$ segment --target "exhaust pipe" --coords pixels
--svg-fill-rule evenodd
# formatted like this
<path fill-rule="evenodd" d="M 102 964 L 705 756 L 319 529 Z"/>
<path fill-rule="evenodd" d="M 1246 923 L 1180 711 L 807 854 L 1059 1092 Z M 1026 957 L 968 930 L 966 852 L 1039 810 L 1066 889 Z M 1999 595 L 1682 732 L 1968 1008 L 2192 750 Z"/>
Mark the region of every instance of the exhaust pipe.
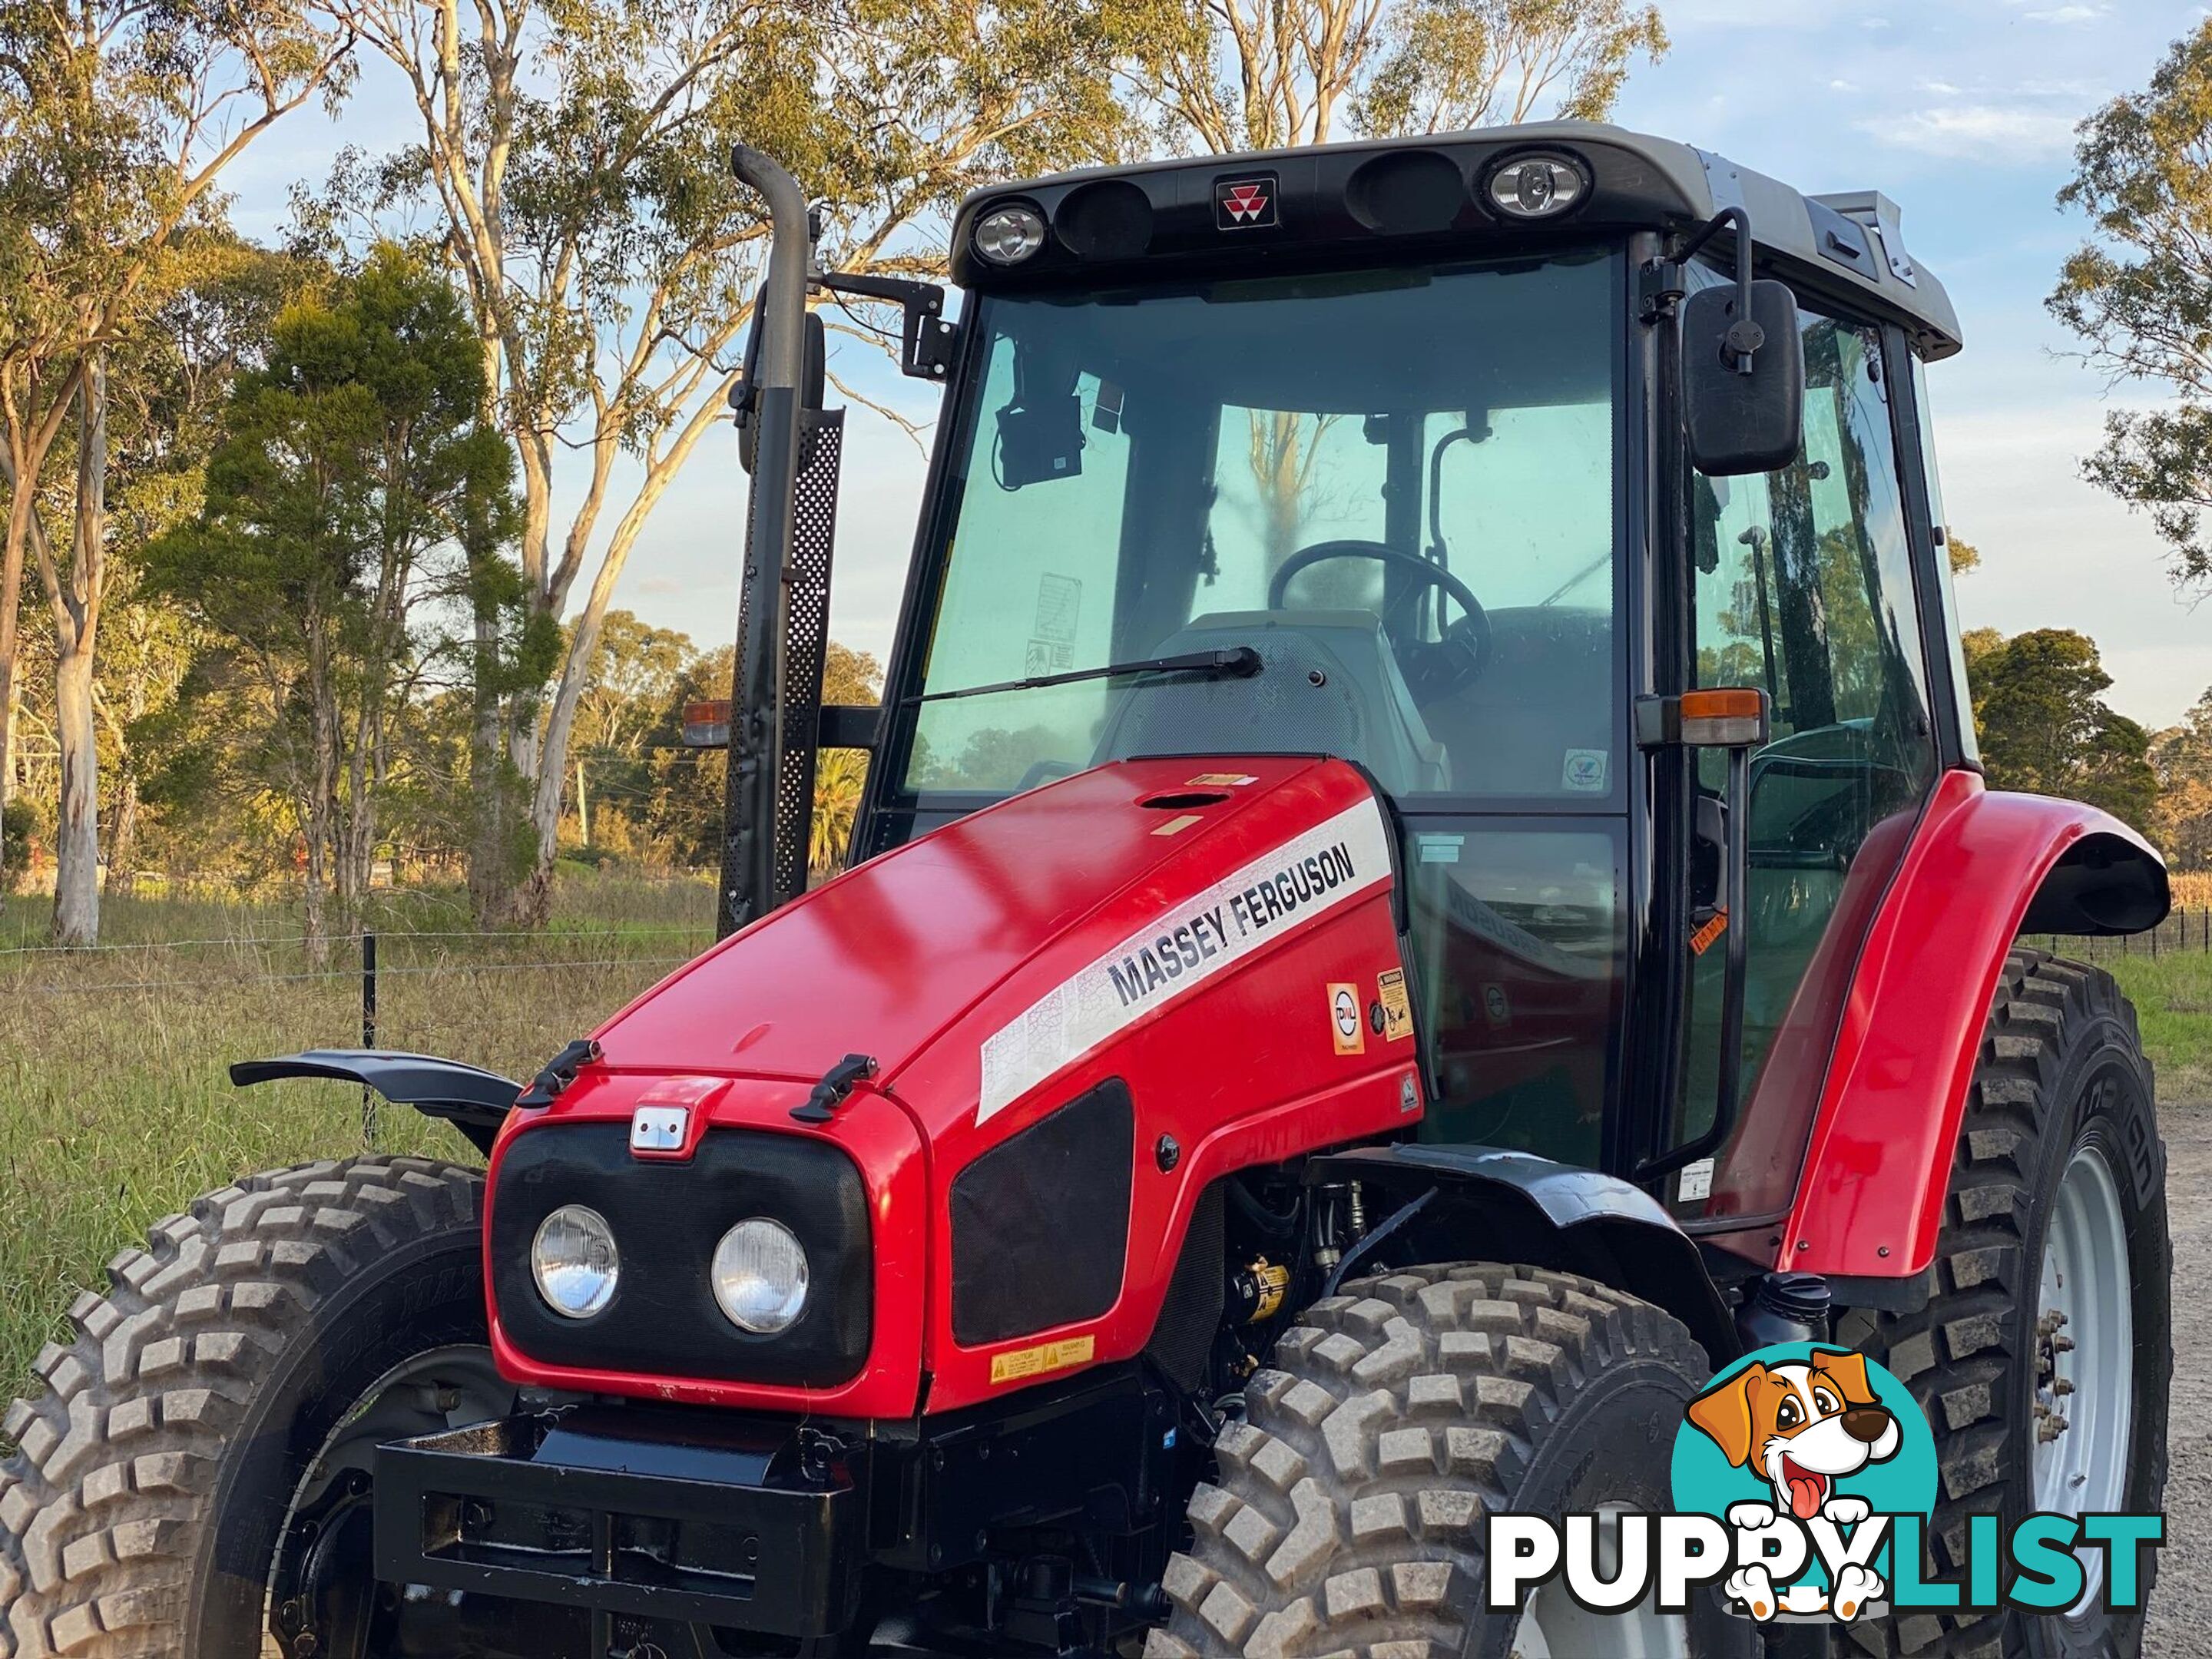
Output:
<path fill-rule="evenodd" d="M 741 143 L 732 147 L 732 170 L 766 199 L 771 233 L 768 271 L 758 297 L 745 387 L 753 459 L 744 580 L 743 624 L 734 665 L 726 784 L 725 828 L 718 908 L 718 937 L 726 937 L 765 914 L 777 902 L 775 836 L 777 777 L 784 750 L 784 657 L 788 634 L 785 592 L 792 552 L 793 505 L 800 463 L 802 386 L 811 234 L 804 195 L 789 172 L 767 153 Z"/>

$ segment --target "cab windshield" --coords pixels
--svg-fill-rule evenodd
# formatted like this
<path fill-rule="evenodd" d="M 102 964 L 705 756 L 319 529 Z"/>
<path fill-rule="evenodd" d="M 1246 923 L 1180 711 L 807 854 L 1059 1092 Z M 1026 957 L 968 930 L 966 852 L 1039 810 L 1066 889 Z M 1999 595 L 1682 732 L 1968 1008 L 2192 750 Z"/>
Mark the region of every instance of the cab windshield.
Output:
<path fill-rule="evenodd" d="M 1618 255 L 1604 253 L 980 300 L 981 374 L 956 436 L 941 571 L 903 786 L 908 794 L 1012 793 L 1115 757 L 1159 753 L 1330 752 L 1363 761 L 1395 796 L 1528 798 L 1598 811 L 1618 803 L 1620 739 L 1614 642 Z M 1252 677 L 1154 673 L 946 695 L 1159 656 L 1242 646 L 1255 647 L 1265 666 Z"/>

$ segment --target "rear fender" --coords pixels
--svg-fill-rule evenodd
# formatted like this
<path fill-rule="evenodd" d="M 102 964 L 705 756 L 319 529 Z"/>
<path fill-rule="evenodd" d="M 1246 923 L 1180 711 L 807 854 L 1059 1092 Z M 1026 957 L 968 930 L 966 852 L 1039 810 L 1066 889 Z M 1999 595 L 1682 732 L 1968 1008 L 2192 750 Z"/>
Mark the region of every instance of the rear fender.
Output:
<path fill-rule="evenodd" d="M 1309 1184 L 1357 1180 L 1403 1216 L 1387 1241 L 1380 1236 L 1396 1217 L 1378 1218 L 1370 1258 L 1347 1252 L 1344 1266 L 1355 1273 L 1370 1272 L 1385 1259 L 1401 1263 L 1481 1260 L 1523 1262 L 1577 1273 L 1656 1304 L 1682 1320 L 1717 1366 L 1741 1352 L 1731 1315 L 1697 1244 L 1654 1198 L 1626 1181 L 1512 1150 L 1407 1143 L 1358 1148 L 1313 1160 L 1308 1166 Z"/>
<path fill-rule="evenodd" d="M 1921 1274 L 1932 1263 L 1959 1133 L 1993 996 L 2008 951 L 2020 934 L 2122 935 L 2155 927 L 2171 908 L 2166 873 L 2158 854 L 2128 826 L 2094 808 L 2045 797 L 1986 791 L 1975 775 L 1957 771 L 1944 777 L 1867 939 L 1852 982 L 1814 1117 L 1802 1176 L 1784 1229 L 1760 1231 L 1776 1267 L 1852 1279 L 1895 1279 Z"/>
<path fill-rule="evenodd" d="M 399 1051 L 365 1049 L 329 1049 L 233 1064 L 229 1072 L 234 1085 L 242 1088 L 284 1079 L 307 1078 L 356 1082 L 394 1103 L 412 1107 L 425 1115 L 452 1123 L 478 1151 L 489 1156 L 495 1133 L 522 1090 L 521 1085 L 495 1073 L 456 1061 Z"/>

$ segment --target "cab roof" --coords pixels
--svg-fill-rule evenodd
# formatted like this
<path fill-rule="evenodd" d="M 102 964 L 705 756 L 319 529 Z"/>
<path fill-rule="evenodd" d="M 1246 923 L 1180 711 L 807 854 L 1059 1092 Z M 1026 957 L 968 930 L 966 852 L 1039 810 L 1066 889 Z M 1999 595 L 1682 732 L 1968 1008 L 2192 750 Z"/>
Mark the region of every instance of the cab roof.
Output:
<path fill-rule="evenodd" d="M 1812 197 L 1708 150 L 1604 124 L 1565 121 L 1079 170 L 975 191 L 963 202 L 953 227 L 951 271 L 962 286 L 993 292 L 1128 278 L 1163 264 L 1229 265 L 1245 273 L 1291 261 L 1364 262 L 1492 253 L 1637 229 L 1688 230 L 1731 206 L 1748 212 L 1756 244 L 1778 275 L 1852 295 L 1908 330 L 1923 356 L 1943 358 L 1960 349 L 1959 320 L 1942 284 L 1905 251 L 1897 204 L 1874 190 Z M 1588 187 L 1579 201 L 1553 219 L 1512 220 L 1489 206 L 1485 185 L 1496 169 L 1532 152 L 1565 155 L 1584 172 Z M 1036 207 L 1052 228 L 1044 249 L 1016 267 L 993 266 L 974 253 L 971 228 L 983 214 L 1016 201 Z"/>

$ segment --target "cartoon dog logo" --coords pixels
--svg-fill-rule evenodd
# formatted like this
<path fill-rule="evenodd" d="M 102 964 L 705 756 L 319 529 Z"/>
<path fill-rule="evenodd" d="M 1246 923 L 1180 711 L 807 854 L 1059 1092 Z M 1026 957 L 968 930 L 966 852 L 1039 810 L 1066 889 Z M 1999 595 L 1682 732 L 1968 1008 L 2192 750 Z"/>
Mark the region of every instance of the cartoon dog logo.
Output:
<path fill-rule="evenodd" d="M 1710 1389 L 1688 1406 L 1686 1419 L 1716 1443 L 1731 1465 L 1761 1477 L 1771 1489 L 1775 1503 L 1732 1504 L 1728 1518 L 1740 1529 L 1756 1530 L 1784 1513 L 1802 1522 L 1820 1516 L 1838 1525 L 1856 1525 L 1872 1513 L 1864 1500 L 1838 1493 L 1838 1481 L 1896 1455 L 1903 1441 L 1900 1425 L 1875 1395 L 1863 1355 L 1814 1351 L 1808 1363 L 1752 1364 Z M 1723 1587 L 1763 1622 L 1778 1611 L 1794 1614 L 1828 1613 L 1848 1621 L 1887 1592 L 1881 1577 L 1865 1567 L 1845 1565 L 1828 1595 L 1814 1586 L 1794 1585 L 1778 1595 L 1765 1567 L 1753 1565 L 1730 1575 Z"/>

